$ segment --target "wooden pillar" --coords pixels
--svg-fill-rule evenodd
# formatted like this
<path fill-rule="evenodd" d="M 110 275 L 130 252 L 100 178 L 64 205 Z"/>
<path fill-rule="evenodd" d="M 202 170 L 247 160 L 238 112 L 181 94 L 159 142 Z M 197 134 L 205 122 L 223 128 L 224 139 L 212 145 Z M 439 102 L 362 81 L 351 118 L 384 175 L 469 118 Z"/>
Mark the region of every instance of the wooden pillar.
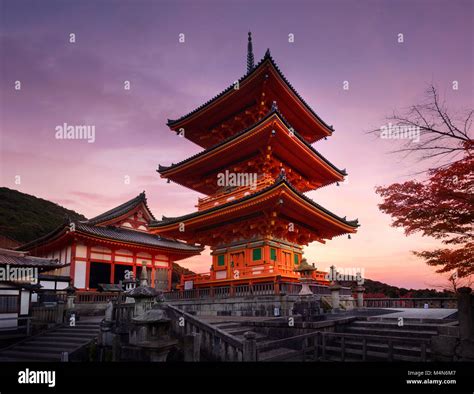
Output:
<path fill-rule="evenodd" d="M 86 244 L 86 271 L 85 286 L 87 290 L 89 289 L 90 281 L 90 260 L 91 248 L 89 244 Z"/>
<path fill-rule="evenodd" d="M 266 263 L 270 262 L 270 246 L 264 244 L 263 247 L 263 256 L 262 256 L 264 263 Z"/>
<path fill-rule="evenodd" d="M 70 271 L 69 275 L 71 279 L 71 286 L 75 285 L 74 284 L 75 272 L 75 266 L 76 260 L 75 262 L 76 254 L 76 239 L 73 239 L 73 241 L 71 247 L 71 254 L 70 267 Z"/>
<path fill-rule="evenodd" d="M 111 264 L 110 282 L 110 283 L 114 283 L 115 271 L 115 249 L 112 248 L 111 251 L 111 260 L 110 264 Z"/>
<path fill-rule="evenodd" d="M 170 256 L 169 258 L 168 256 L 168 291 L 171 291 L 172 287 L 172 277 L 173 265 L 173 261 Z"/>
<path fill-rule="evenodd" d="M 133 273 L 135 278 L 137 277 L 136 266 L 136 252 L 134 251 L 132 251 L 133 267 Z"/>

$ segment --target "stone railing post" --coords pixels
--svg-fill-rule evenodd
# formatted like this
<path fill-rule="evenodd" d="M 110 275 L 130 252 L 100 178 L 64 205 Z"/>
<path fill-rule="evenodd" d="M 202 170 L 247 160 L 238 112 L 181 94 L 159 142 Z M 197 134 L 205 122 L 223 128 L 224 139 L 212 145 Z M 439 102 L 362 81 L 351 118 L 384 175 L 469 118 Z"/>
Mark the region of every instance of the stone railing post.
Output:
<path fill-rule="evenodd" d="M 341 286 L 335 283 L 333 283 L 329 288 L 331 292 L 332 304 L 332 309 L 334 310 L 338 310 L 340 306 L 340 292 Z"/>
<path fill-rule="evenodd" d="M 248 361 L 253 362 L 257 361 L 257 352 L 256 333 L 252 332 L 253 331 L 249 331 L 244 334 L 243 351 L 243 361 Z"/>
<path fill-rule="evenodd" d="M 200 359 L 201 335 L 198 333 L 192 333 L 184 336 L 184 361 L 196 362 L 201 360 Z"/>
<path fill-rule="evenodd" d="M 363 295 L 365 291 L 365 288 L 362 286 L 358 286 L 356 287 L 357 299 L 357 307 L 359 308 L 363 308 L 364 306 L 364 299 Z"/>
<path fill-rule="evenodd" d="M 465 339 L 472 338 L 474 334 L 473 312 L 472 299 L 471 295 L 472 289 L 467 287 L 463 287 L 458 289 L 458 313 L 460 336 L 461 339 Z"/>

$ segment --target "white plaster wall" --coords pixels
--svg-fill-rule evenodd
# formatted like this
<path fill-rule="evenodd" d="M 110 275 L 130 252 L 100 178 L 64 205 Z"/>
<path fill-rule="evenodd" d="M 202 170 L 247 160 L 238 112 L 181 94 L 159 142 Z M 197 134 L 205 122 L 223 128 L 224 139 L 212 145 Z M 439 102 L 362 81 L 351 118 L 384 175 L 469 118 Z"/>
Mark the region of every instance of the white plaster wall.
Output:
<path fill-rule="evenodd" d="M 74 286 L 77 288 L 84 289 L 86 285 L 86 262 L 82 261 L 76 261 L 75 265 Z"/>
<path fill-rule="evenodd" d="M 20 302 L 20 314 L 23 315 L 27 315 L 29 312 L 30 292 L 27 290 L 23 290 L 21 291 Z"/>

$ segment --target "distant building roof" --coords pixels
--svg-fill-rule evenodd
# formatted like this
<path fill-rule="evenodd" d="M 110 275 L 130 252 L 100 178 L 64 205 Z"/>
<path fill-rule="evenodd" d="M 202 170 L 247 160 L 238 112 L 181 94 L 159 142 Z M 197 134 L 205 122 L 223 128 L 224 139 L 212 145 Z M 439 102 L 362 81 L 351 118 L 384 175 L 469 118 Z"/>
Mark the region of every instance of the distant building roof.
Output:
<path fill-rule="evenodd" d="M 65 236 L 69 233 L 124 243 L 160 249 L 167 249 L 193 255 L 198 254 L 204 249 L 202 247 L 189 244 L 175 240 L 164 238 L 160 236 L 146 232 L 111 225 L 107 225 L 108 222 L 125 215 L 143 203 L 148 212 L 152 220 L 156 220 L 149 210 L 146 204 L 146 197 L 144 191 L 136 197 L 108 211 L 89 220 L 83 221 L 72 221 L 68 219 L 61 225 L 51 232 L 43 236 L 25 244 L 18 248 L 24 250 L 31 250 Z"/>
<path fill-rule="evenodd" d="M 76 231 L 84 233 L 93 236 L 119 241 L 144 245 L 161 248 L 170 248 L 179 250 L 192 252 L 193 251 L 197 252 L 202 250 L 202 248 L 179 241 L 167 239 L 153 234 L 115 227 L 109 226 L 105 227 L 99 226 L 93 226 L 83 223 L 76 223 Z"/>
<path fill-rule="evenodd" d="M 69 222 L 62 225 L 52 232 L 44 236 L 22 246 L 22 249 L 30 250 L 38 246 L 49 242 L 71 231 L 71 223 L 74 223 L 74 233 L 115 241 L 141 245 L 150 247 L 176 250 L 184 252 L 197 253 L 201 252 L 203 248 L 175 240 L 168 239 L 154 234 L 117 227 L 111 226 L 100 226 L 90 225 L 86 223 L 78 222 Z"/>
<path fill-rule="evenodd" d="M 134 198 L 124 203 L 101 214 L 97 216 L 82 222 L 85 223 L 94 225 L 97 224 L 104 223 L 124 215 L 143 203 L 146 208 L 148 213 L 152 219 L 155 219 L 151 211 L 147 205 L 147 199 L 144 191 Z"/>
<path fill-rule="evenodd" d="M 64 266 L 58 259 L 54 259 L 37 257 L 30 256 L 28 252 L 11 250 L 7 249 L 0 249 L 0 265 L 20 266 L 25 267 L 50 268 L 56 268 Z"/>

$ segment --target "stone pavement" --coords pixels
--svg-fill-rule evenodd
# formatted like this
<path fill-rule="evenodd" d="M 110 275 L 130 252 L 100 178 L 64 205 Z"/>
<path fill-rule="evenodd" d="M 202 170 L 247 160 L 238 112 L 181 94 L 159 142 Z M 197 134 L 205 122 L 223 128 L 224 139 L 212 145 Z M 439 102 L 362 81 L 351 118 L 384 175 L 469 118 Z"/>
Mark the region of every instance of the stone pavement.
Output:
<path fill-rule="evenodd" d="M 383 316 L 383 318 L 397 318 L 399 317 L 417 319 L 444 319 L 457 312 L 457 309 L 439 308 L 430 308 L 426 309 L 420 308 L 384 308 L 387 310 L 393 310 L 393 313 L 384 314 L 378 316 Z"/>

